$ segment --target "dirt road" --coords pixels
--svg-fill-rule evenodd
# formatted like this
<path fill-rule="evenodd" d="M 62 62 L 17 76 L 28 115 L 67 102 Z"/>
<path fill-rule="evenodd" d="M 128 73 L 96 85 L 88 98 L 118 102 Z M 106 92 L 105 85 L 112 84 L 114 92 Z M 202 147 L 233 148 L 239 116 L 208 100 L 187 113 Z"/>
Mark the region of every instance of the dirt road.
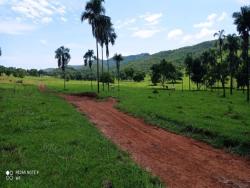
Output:
<path fill-rule="evenodd" d="M 115 102 L 114 98 L 107 101 L 99 102 L 88 97 L 70 96 L 64 96 L 66 100 L 73 104 L 77 107 L 79 111 L 84 112 L 89 118 L 103 133 L 107 137 L 124 150 L 128 151 L 136 162 L 141 166 L 149 170 L 155 175 L 159 176 L 169 187 L 178 188 L 201 188 L 205 187 L 214 188 L 220 187 L 237 188 L 250 188 L 250 162 L 241 158 L 213 148 L 212 147 L 198 141 L 171 133 L 161 129 L 146 124 L 141 120 L 130 116 L 121 112 L 114 108 Z"/>

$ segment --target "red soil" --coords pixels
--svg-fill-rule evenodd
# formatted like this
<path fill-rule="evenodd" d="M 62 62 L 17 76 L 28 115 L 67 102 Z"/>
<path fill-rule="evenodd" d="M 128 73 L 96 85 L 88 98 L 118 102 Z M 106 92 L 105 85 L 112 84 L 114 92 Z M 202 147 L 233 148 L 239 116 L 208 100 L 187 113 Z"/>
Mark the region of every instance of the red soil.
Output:
<path fill-rule="evenodd" d="M 207 187 L 211 188 L 224 187 L 250 188 L 250 162 L 240 157 L 226 153 L 221 150 L 215 149 L 208 145 L 198 141 L 168 132 L 159 128 L 145 124 L 143 120 L 132 117 L 117 110 L 114 106 L 117 102 L 113 99 L 109 99 L 108 101 L 100 102 L 90 98 L 81 96 L 64 96 L 64 98 L 78 108 L 79 112 L 84 112 L 97 127 L 105 135 L 124 150 L 129 152 L 137 163 L 154 174 L 160 177 L 163 182 L 169 187 L 180 188 L 200 188 Z"/>

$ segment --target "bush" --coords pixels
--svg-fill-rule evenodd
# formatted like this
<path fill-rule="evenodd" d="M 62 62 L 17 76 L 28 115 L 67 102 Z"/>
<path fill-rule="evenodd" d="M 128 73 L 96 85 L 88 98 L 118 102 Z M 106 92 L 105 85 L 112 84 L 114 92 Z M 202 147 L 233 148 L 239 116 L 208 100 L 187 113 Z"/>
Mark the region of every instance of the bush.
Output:
<path fill-rule="evenodd" d="M 114 83 L 114 78 L 110 73 L 106 72 L 105 72 L 101 75 L 100 80 L 101 82 L 106 83 Z"/>
<path fill-rule="evenodd" d="M 136 82 L 140 82 L 144 80 L 145 76 L 146 76 L 144 72 L 136 72 L 133 78 L 134 81 Z"/>

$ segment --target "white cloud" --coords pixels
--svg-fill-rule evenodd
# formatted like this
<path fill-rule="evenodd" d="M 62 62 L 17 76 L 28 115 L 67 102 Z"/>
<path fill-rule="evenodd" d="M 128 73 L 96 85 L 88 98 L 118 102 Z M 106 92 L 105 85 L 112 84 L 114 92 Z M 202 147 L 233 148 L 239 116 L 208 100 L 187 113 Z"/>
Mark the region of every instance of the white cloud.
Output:
<path fill-rule="evenodd" d="M 16 12 L 27 18 L 33 19 L 33 21 L 37 22 L 41 21 L 44 23 L 48 23 L 53 20 L 52 19 L 53 15 L 57 14 L 62 15 L 65 13 L 65 7 L 55 0 L 54 1 L 44 0 L 22 0 L 18 2 L 13 2 L 11 9 Z"/>
<path fill-rule="evenodd" d="M 227 17 L 228 16 L 226 12 L 224 12 L 221 14 L 222 15 L 218 17 L 217 21 L 220 22 L 224 21 Z"/>
<path fill-rule="evenodd" d="M 142 38 L 142 39 L 154 37 L 153 36 L 157 33 L 161 31 L 157 29 L 142 29 L 137 31 L 135 32 L 134 32 L 132 36 L 135 37 Z"/>
<path fill-rule="evenodd" d="M 239 4 L 244 5 L 250 4 L 250 0 L 236 0 Z"/>
<path fill-rule="evenodd" d="M 142 18 L 149 24 L 151 25 L 155 25 L 159 23 L 160 19 L 163 15 L 162 13 L 158 13 L 150 14 L 152 13 L 148 13 L 144 15 L 139 16 Z"/>
<path fill-rule="evenodd" d="M 51 22 L 52 22 L 53 19 L 50 17 L 45 17 L 41 19 L 41 22 L 47 24 Z"/>
<path fill-rule="evenodd" d="M 212 27 L 213 26 L 215 21 L 217 17 L 217 14 L 213 13 L 211 14 L 207 17 L 206 21 L 198 23 L 199 24 L 194 24 L 194 28 L 205 28 Z"/>
<path fill-rule="evenodd" d="M 180 29 L 173 29 L 175 30 L 171 30 L 168 34 L 168 39 L 175 39 L 183 35 L 183 31 Z"/>
<path fill-rule="evenodd" d="M 226 12 L 222 12 L 220 15 L 213 13 L 209 15 L 208 16 L 206 20 L 206 21 L 198 23 L 199 24 L 194 24 L 194 26 L 192 27 L 197 28 L 210 28 L 214 26 L 216 22 L 220 22 L 224 21 L 227 17 L 228 16 Z"/>
<path fill-rule="evenodd" d="M 48 44 L 47 40 L 41 39 L 40 42 L 42 45 L 47 45 Z"/>
<path fill-rule="evenodd" d="M 18 35 L 35 30 L 35 27 L 31 25 L 26 24 L 17 22 L 18 21 L 11 21 L 5 20 L 7 21 L 0 21 L 0 33 L 5 34 L 14 35 Z"/>
<path fill-rule="evenodd" d="M 118 20 L 115 25 L 116 28 L 119 29 L 125 28 L 130 26 L 135 23 L 137 19 L 135 18 L 130 18 L 123 21 L 119 20 Z"/>
<path fill-rule="evenodd" d="M 213 39 L 213 35 L 216 31 L 215 29 L 211 28 L 212 29 L 206 28 L 202 28 L 201 30 L 193 34 L 188 34 L 183 36 L 182 39 L 181 43 L 190 45 L 193 44 L 201 42 L 206 40 L 210 40 Z"/>
<path fill-rule="evenodd" d="M 67 18 L 63 17 L 61 17 L 61 19 L 63 22 L 67 22 L 68 21 Z"/>

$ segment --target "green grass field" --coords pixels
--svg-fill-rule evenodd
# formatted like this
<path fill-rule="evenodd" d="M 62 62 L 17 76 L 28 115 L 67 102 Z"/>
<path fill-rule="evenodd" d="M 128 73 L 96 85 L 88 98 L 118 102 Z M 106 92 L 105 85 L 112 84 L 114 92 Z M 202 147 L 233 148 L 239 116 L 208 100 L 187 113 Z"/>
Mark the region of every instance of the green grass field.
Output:
<path fill-rule="evenodd" d="M 129 155 L 121 151 L 103 136 L 99 132 L 94 126 L 90 124 L 86 118 L 77 112 L 75 108 L 56 95 L 48 93 L 40 93 L 35 85 L 20 85 L 10 84 L 8 79 L 2 79 L 0 85 L 0 153 L 0 170 L 2 174 L 0 177 L 0 187 L 86 187 L 94 187 L 99 188 L 111 182 L 114 187 L 142 187 L 163 187 L 159 180 L 141 169 L 130 159 Z M 4 173 L 8 170 L 38 170 L 40 174 L 33 176 L 21 175 L 21 180 L 15 181 L 6 181 Z M 30 82 L 35 83 L 35 79 L 28 78 L 25 82 Z"/>
<path fill-rule="evenodd" d="M 0 187 L 20 185 L 24 186 L 52 187 L 56 185 L 60 187 L 76 187 L 83 186 L 100 187 L 104 181 L 111 181 L 115 187 L 160 187 L 159 179 L 153 178 L 134 164 L 126 153 L 120 151 L 111 143 L 101 136 L 97 129 L 93 126 L 79 113 L 71 106 L 54 94 L 48 92 L 44 93 L 39 93 L 36 87 L 40 84 L 45 84 L 49 90 L 58 92 L 75 93 L 90 91 L 90 82 L 78 81 L 68 81 L 66 91 L 63 90 L 63 80 L 49 77 L 36 78 L 28 77 L 23 79 L 24 84 L 15 84 L 15 79 L 11 77 L 0 77 L 0 83 L 1 93 L 0 104 L 1 116 L 0 136 L 1 155 L 0 159 L 2 172 L 8 169 L 39 169 L 39 176 L 33 177 L 24 177 L 24 181 L 12 183 L 1 180 Z M 117 107 L 123 111 L 144 119 L 148 122 L 168 130 L 204 141 L 216 147 L 248 157 L 250 156 L 250 105 L 246 103 L 244 94 L 240 91 L 234 91 L 234 95 L 230 96 L 228 90 L 226 99 L 221 97 L 223 91 L 181 91 L 181 84 L 176 86 L 176 91 L 157 89 L 158 93 L 153 93 L 149 80 L 141 83 L 121 82 L 121 91 L 117 92 L 117 87 L 108 93 L 105 86 L 105 92 L 101 92 L 100 97 L 112 96 L 119 100 Z M 184 83 L 184 89 L 188 89 L 187 78 Z M 96 91 L 96 85 L 94 81 L 95 86 L 94 91 Z"/>
<path fill-rule="evenodd" d="M 107 88 L 105 86 L 105 91 L 100 94 L 101 97 L 105 97 L 109 96 L 116 97 L 120 102 L 117 107 L 124 111 L 136 116 L 141 117 L 148 122 L 179 134 L 183 134 L 208 143 L 216 147 L 225 149 L 230 152 L 234 152 L 246 156 L 250 156 L 250 105 L 246 103 L 244 94 L 240 91 L 235 90 L 233 96 L 229 96 L 229 90 L 227 90 L 227 98 L 222 98 L 222 90 L 206 91 L 188 91 L 188 79 L 186 77 L 184 83 L 184 92 L 181 91 L 181 84 L 176 85 L 176 91 L 171 91 L 163 90 L 159 87 L 158 94 L 154 94 L 149 80 L 141 83 L 125 82 L 121 82 L 121 91 L 117 93 L 117 86 L 114 91 L 107 92 Z M 51 89 L 60 92 L 73 93 L 91 91 L 89 82 L 71 81 L 67 82 L 67 90 L 63 91 L 63 80 L 46 77 L 44 78 L 35 80 L 27 78 L 27 81 L 38 84 L 41 82 L 46 84 Z M 193 83 L 191 88 L 195 89 L 195 85 Z M 95 87 L 93 91 L 97 91 Z M 169 87 L 172 87 L 170 83 Z"/>

